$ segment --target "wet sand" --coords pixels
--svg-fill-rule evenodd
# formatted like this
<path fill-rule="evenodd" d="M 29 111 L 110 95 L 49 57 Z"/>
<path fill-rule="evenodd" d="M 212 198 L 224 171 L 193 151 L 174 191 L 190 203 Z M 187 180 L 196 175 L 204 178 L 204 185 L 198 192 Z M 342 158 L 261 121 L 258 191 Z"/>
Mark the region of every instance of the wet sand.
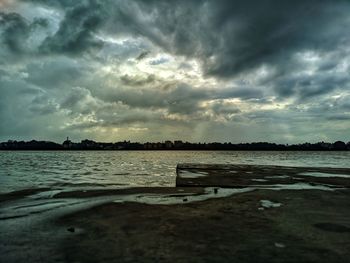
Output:
<path fill-rule="evenodd" d="M 45 191 L 50 190 L 49 188 L 36 188 L 32 189 L 26 189 L 15 191 L 10 192 L 8 193 L 0 194 L 0 203 L 2 202 L 15 200 L 17 199 L 21 199 L 27 196 L 28 196 Z"/>
<path fill-rule="evenodd" d="M 109 203 L 63 217 L 57 223 L 68 229 L 76 229 L 60 245 L 61 251 L 67 262 L 346 262 L 350 255 L 350 190 L 329 191 L 311 190 L 289 191 L 257 190 L 224 198 L 173 205 L 151 205 L 140 203 Z M 262 200 L 267 200 L 274 204 L 279 203 L 280 207 L 262 207 Z"/>
<path fill-rule="evenodd" d="M 145 187 L 121 189 L 90 189 L 70 191 L 54 191 L 46 189 L 31 189 L 0 195 L 0 262 L 346 262 L 350 255 L 350 206 L 349 171 L 319 168 L 308 170 L 291 167 L 287 168 L 242 166 L 238 172 L 236 167 L 208 169 L 200 166 L 193 167 L 185 166 L 178 174 L 177 182 L 181 182 L 182 187 Z"/>

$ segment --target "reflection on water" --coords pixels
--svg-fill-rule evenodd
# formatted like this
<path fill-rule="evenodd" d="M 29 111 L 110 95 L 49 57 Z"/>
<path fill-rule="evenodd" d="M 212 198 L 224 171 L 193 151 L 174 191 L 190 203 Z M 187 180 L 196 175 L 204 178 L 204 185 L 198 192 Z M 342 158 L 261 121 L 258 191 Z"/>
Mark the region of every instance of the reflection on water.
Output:
<path fill-rule="evenodd" d="M 227 163 L 264 164 L 298 166 L 349 167 L 350 152 L 260 152 L 250 151 L 242 152 L 184 151 L 87 151 L 75 151 L 67 152 L 53 151 L 47 152 L 37 151 L 33 152 L 27 151 L 14 151 L 10 152 L 2 151 L 0 155 L 0 193 L 21 189 L 34 187 L 69 188 L 91 188 L 101 187 L 116 188 L 132 186 L 175 186 L 175 170 L 176 164 L 185 162 L 198 163 Z"/>

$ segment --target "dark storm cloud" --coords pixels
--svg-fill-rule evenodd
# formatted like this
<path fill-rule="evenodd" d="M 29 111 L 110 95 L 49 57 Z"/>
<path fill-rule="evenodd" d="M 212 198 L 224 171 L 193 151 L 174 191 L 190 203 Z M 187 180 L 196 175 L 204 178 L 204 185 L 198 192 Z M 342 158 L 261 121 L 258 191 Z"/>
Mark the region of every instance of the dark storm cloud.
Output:
<path fill-rule="evenodd" d="M 350 21 L 350 2 L 343 0 L 336 1 L 300 0 L 293 1 L 273 0 L 219 0 L 215 1 L 203 0 L 174 1 L 148 0 L 88 0 L 82 1 L 60 0 L 24 0 L 26 4 L 16 11 L 17 2 L 11 10 L 0 11 L 0 120 L 3 124 L 0 135 L 33 133 L 50 124 L 55 129 L 68 123 L 70 128 L 111 127 L 136 123 L 145 123 L 158 128 L 165 124 L 176 131 L 177 121 L 169 119 L 169 114 L 197 125 L 199 130 L 206 126 L 208 132 L 214 126 L 215 118 L 232 122 L 224 134 L 231 134 L 231 128 L 237 123 L 245 123 L 248 130 L 259 130 L 259 126 L 248 126 L 255 122 L 265 129 L 269 125 L 274 128 L 279 124 L 287 125 L 289 119 L 293 119 L 295 130 L 305 134 L 312 129 L 308 123 L 330 123 L 348 119 L 350 110 L 349 101 Z M 284 108 L 276 103 L 286 103 Z M 173 68 L 179 71 L 169 72 Z"/>
<path fill-rule="evenodd" d="M 58 31 L 54 35 L 47 38 L 40 48 L 45 52 L 53 53 L 57 52 L 62 53 L 80 53 L 88 49 L 102 47 L 102 41 L 97 40 L 92 34 L 99 28 L 104 21 L 104 16 L 106 15 L 103 4 L 99 3 L 99 1 L 95 1 L 83 2 L 77 1 L 77 4 L 72 7 L 66 8 L 64 20 L 61 23 Z"/>
<path fill-rule="evenodd" d="M 29 140 L 31 135 L 36 134 L 41 128 L 49 125 L 50 121 L 41 122 L 40 116 L 46 115 L 42 112 L 47 111 L 54 112 L 49 109 L 50 105 L 44 110 L 44 106 L 48 102 L 43 99 L 41 100 L 38 98 L 43 97 L 43 91 L 39 88 L 33 85 L 27 84 L 18 74 L 10 73 L 6 71 L 2 71 L 0 75 L 0 119 L 1 123 L 0 128 L 0 138 L 5 138 L 11 136 L 20 136 L 23 138 L 27 136 Z M 51 118 L 51 121 L 58 122 L 52 118 Z M 32 114 L 34 110 L 35 114 Z M 33 102 L 36 103 L 34 106 Z"/>
<path fill-rule="evenodd" d="M 4 46 L 11 52 L 15 53 L 22 52 L 23 48 L 22 44 L 24 39 L 28 36 L 29 32 L 29 26 L 23 18 L 19 15 L 15 13 L 10 13 L 8 14 L 4 13 L 0 13 L 0 27 L 2 30 L 1 37 L 1 41 Z"/>
<path fill-rule="evenodd" d="M 348 113 L 344 113 L 346 114 L 340 114 L 328 116 L 327 119 L 333 121 L 349 121 L 350 119 L 350 114 Z"/>
<path fill-rule="evenodd" d="M 350 94 L 346 94 L 348 95 L 344 95 L 337 99 L 336 100 L 334 103 L 335 107 L 337 107 L 344 111 L 350 112 Z"/>
<path fill-rule="evenodd" d="M 40 96 L 42 97 L 37 97 L 34 99 L 33 99 L 29 108 L 29 110 L 33 113 L 37 115 L 47 115 L 52 114 L 58 111 L 58 105 L 51 102 L 50 101 L 49 99 L 44 96 Z"/>
<path fill-rule="evenodd" d="M 274 84 L 275 90 L 280 97 L 296 97 L 300 100 L 307 100 L 307 99 L 326 94 L 335 90 L 338 89 L 348 90 L 350 88 L 349 84 L 350 78 L 346 73 L 340 74 L 334 73 L 336 72 L 326 73 L 322 72 L 311 75 L 286 76 L 282 78 L 274 80 Z"/>
<path fill-rule="evenodd" d="M 42 47 L 45 51 L 68 52 L 80 52 L 92 47 L 99 47 L 103 44 L 92 35 L 104 27 L 116 34 L 125 32 L 139 36 L 144 36 L 168 51 L 176 54 L 199 58 L 202 62 L 203 69 L 207 74 L 225 77 L 231 77 L 245 71 L 249 71 L 261 65 L 266 64 L 278 68 L 283 71 L 295 69 L 296 65 L 289 60 L 296 51 L 309 50 L 327 51 L 349 42 L 349 36 L 346 32 L 350 3 L 342 0 L 335 2 L 330 0 L 320 1 L 316 0 L 278 1 L 274 0 L 252 1 L 231 0 L 207 1 L 196 0 L 188 1 L 91 1 L 58 1 L 33 1 L 61 7 L 65 12 L 65 16 L 54 36 L 47 38 Z M 139 55 L 141 59 L 149 53 L 144 52 Z"/>
<path fill-rule="evenodd" d="M 241 88 L 237 87 L 221 88 L 196 88 L 184 83 L 161 82 L 151 75 L 145 78 L 135 76 L 130 80 L 130 76 L 125 75 L 121 77 L 123 86 L 130 85 L 133 87 L 138 87 L 132 89 L 120 87 L 108 89 L 95 94 L 100 100 L 107 102 L 120 102 L 131 107 L 136 108 L 164 109 L 171 113 L 176 113 L 190 116 L 197 113 L 197 112 L 205 110 L 201 105 L 203 102 L 228 99 L 239 99 L 243 101 L 249 101 L 264 95 L 262 92 L 251 87 Z M 151 88 L 143 88 L 139 83 L 146 85 L 151 84 Z M 233 110 L 230 105 L 228 111 Z M 226 105 L 221 105 L 222 109 Z"/>
<path fill-rule="evenodd" d="M 350 7 L 349 1 L 325 1 L 229 1 L 217 1 L 150 1 L 138 1 L 141 11 L 152 14 L 151 23 L 142 23 L 136 19 L 133 21 L 139 32 L 146 35 L 167 49 L 182 55 L 199 57 L 203 62 L 203 67 L 206 73 L 219 76 L 228 77 L 253 68 L 265 63 L 275 66 L 290 66 L 287 61 L 294 52 L 306 49 L 329 50 L 348 40 L 349 36 L 344 34 Z M 156 26 L 160 33 L 156 34 L 145 27 Z"/>
<path fill-rule="evenodd" d="M 349 25 L 350 2 L 341 0 L 336 2 L 330 0 L 320 1 L 315 0 L 279 1 L 268 0 L 258 1 L 231 1 L 225 0 L 209 1 L 97 1 L 90 0 L 82 2 L 63 1 L 59 4 L 54 1 L 40 1 L 52 5 L 58 6 L 65 10 L 65 17 L 55 35 L 46 39 L 41 47 L 48 52 L 60 52 L 77 53 L 101 46 L 102 42 L 93 37 L 94 32 L 105 29 L 113 34 L 128 34 L 145 37 L 168 52 L 199 59 L 204 73 L 218 77 L 229 78 L 248 73 L 264 64 L 278 72 L 279 80 L 275 81 L 275 75 L 271 78 L 273 88 L 281 98 L 297 95 L 302 99 L 329 93 L 336 89 L 349 79 L 330 77 L 326 79 L 320 74 L 308 77 L 290 77 L 291 73 L 302 71 L 302 62 L 293 59 L 296 53 L 311 50 L 322 54 L 338 49 L 337 57 L 347 55 L 341 48 L 350 43 L 350 37 L 346 29 Z M 330 70 L 338 65 L 334 57 L 331 61 L 322 61 L 318 71 Z M 148 51 L 142 51 L 136 59 L 141 60 L 148 56 Z M 258 90 L 255 97 L 260 95 Z"/>
<path fill-rule="evenodd" d="M 28 74 L 27 82 L 50 89 L 53 88 L 59 88 L 68 84 L 73 85 L 79 85 L 79 82 L 84 75 L 88 68 L 86 65 L 82 65 L 73 60 L 66 58 L 62 57 L 58 57 L 53 60 L 44 61 L 40 61 L 40 63 L 34 61 L 26 65 L 26 71 Z M 45 72 L 45 74 L 42 73 Z"/>
<path fill-rule="evenodd" d="M 220 99 L 229 98 L 239 98 L 243 100 L 254 99 L 261 98 L 264 96 L 262 90 L 252 87 L 243 86 L 243 87 L 228 88 L 224 90 L 221 91 L 221 92 L 217 98 L 222 98 Z"/>
<path fill-rule="evenodd" d="M 141 53 L 136 59 L 138 61 L 140 61 L 146 58 L 150 53 L 149 51 L 145 51 Z"/>
<path fill-rule="evenodd" d="M 38 28 L 43 28 L 47 27 L 48 23 L 45 19 L 39 18 L 35 19 L 31 22 L 28 21 L 20 15 L 16 13 L 8 13 L 0 12 L 0 48 L 3 50 L 0 50 L 0 57 L 7 58 L 10 56 L 20 56 L 28 52 L 30 48 L 27 44 L 28 37 Z M 3 60 L 0 64 L 4 62 Z"/>
<path fill-rule="evenodd" d="M 233 105 L 225 105 L 225 102 L 221 101 L 217 101 L 212 105 L 212 109 L 214 113 L 218 114 L 222 114 L 227 115 L 240 113 L 241 111 L 237 106 Z"/>
<path fill-rule="evenodd" d="M 37 54 L 62 54 L 66 53 L 71 54 L 79 54 L 92 49 L 100 49 L 103 45 L 103 41 L 96 38 L 93 34 L 107 21 L 106 17 L 109 15 L 106 11 L 107 6 L 103 2 L 91 0 L 89 1 L 37 1 L 22 1 L 26 2 L 42 3 L 44 6 L 53 7 L 64 12 L 64 18 L 60 23 L 57 31 L 52 34 L 48 34 L 39 47 L 31 51 Z M 50 24 L 45 18 L 37 18 L 32 21 L 28 21 L 21 15 L 17 13 L 8 13 L 0 12 L 0 31 L 1 33 L 0 40 L 5 47 L 12 53 L 20 54 L 29 49 L 31 44 L 26 42 L 29 36 L 35 33 L 35 29 L 39 27 L 46 27 Z"/>
<path fill-rule="evenodd" d="M 151 84 L 156 82 L 156 77 L 153 75 L 149 75 L 146 77 L 132 76 L 128 76 L 130 75 L 126 74 L 120 77 L 122 84 L 129 86 L 135 86 L 140 87 L 144 86 L 148 84 Z"/>

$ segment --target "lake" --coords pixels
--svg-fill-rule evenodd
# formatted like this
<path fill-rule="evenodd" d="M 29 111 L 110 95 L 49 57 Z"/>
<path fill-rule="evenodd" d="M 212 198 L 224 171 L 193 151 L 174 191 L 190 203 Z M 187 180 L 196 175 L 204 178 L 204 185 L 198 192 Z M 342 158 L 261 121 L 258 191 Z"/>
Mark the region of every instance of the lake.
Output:
<path fill-rule="evenodd" d="M 350 152 L 273 152 L 251 151 L 132 151 L 0 151 L 0 194 L 16 190 L 31 188 L 44 187 L 60 190 L 101 188 L 123 188 L 133 186 L 175 186 L 176 167 L 177 163 L 205 163 L 262 164 L 292 166 L 350 167 Z"/>

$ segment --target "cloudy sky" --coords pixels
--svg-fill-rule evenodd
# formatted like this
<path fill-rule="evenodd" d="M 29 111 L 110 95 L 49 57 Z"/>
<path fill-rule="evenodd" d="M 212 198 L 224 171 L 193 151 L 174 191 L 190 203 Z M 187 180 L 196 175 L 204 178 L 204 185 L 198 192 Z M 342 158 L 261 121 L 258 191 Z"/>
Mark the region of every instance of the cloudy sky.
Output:
<path fill-rule="evenodd" d="M 117 141 L 127 139 L 144 142 L 179 139 L 193 141 L 222 141 L 241 142 L 264 141 L 288 143 L 345 140 L 350 141 L 350 1 L 334 0 L 261 0 L 257 1 L 239 0 L 84 0 L 0 0 L 0 140 L 17 139 L 43 139 L 61 142 L 68 136 L 75 140 L 88 138 L 100 141 Z"/>

